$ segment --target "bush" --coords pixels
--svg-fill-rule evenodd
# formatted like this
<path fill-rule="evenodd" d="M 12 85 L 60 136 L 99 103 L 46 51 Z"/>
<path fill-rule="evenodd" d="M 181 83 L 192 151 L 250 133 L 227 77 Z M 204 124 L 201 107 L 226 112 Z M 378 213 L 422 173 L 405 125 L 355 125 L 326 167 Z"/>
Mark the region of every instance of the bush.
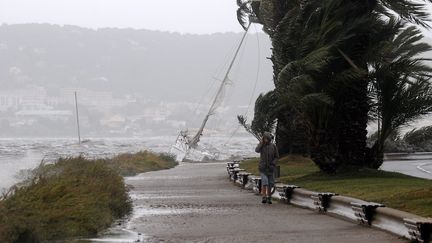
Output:
<path fill-rule="evenodd" d="M 404 141 L 409 144 L 416 147 L 418 151 L 432 151 L 432 126 L 428 126 L 418 129 L 414 129 L 406 133 L 404 137 Z"/>
<path fill-rule="evenodd" d="M 102 230 L 109 227 L 115 219 L 121 218 L 129 214 L 132 209 L 132 205 L 127 188 L 121 175 L 133 175 L 147 171 L 165 169 L 173 167 L 177 164 L 170 155 L 159 155 L 146 151 L 133 154 L 122 154 L 110 159 L 89 160 L 82 157 L 59 159 L 55 164 L 42 164 L 31 172 L 32 176 L 25 181 L 15 186 L 0 201 L 0 242 L 34 242 L 62 240 L 78 237 L 92 237 Z"/>
<path fill-rule="evenodd" d="M 404 138 L 403 140 L 397 131 L 394 131 L 393 133 L 389 135 L 389 137 L 385 140 L 384 145 L 384 153 L 388 153 L 411 152 L 419 150 L 416 147 L 408 143 L 407 143 Z M 367 141 L 368 147 L 372 147 L 376 141 L 378 137 L 377 131 L 370 136 L 368 137 Z"/>
<path fill-rule="evenodd" d="M 114 170 L 106 166 L 103 160 L 92 161 L 80 157 L 67 159 L 60 159 L 55 164 L 43 165 L 38 169 L 39 172 L 28 185 L 17 188 L 0 203 L 0 242 L 33 242 L 62 239 L 78 236 L 94 236 L 100 230 L 110 226 L 114 219 L 127 215 L 131 210 L 131 203 L 122 177 Z"/>

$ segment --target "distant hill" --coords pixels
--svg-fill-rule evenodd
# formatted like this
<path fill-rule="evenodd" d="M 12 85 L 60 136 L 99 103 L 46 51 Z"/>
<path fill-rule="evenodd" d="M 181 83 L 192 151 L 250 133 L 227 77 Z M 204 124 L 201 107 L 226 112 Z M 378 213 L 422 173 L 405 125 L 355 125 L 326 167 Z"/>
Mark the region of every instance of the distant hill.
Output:
<path fill-rule="evenodd" d="M 233 54 L 233 49 L 241 38 L 241 33 L 229 33 L 206 35 L 195 35 L 131 29 L 104 29 L 94 30 L 71 26 L 60 26 L 44 24 L 24 24 L 22 25 L 1 25 L 0 30 L 0 81 L 2 89 L 17 88 L 30 83 L 46 87 L 50 93 L 56 93 L 61 87 L 80 87 L 93 89 L 114 91 L 115 95 L 139 93 L 156 100 L 177 101 L 197 101 L 213 83 L 213 76 L 220 72 Z M 259 34 L 258 38 L 254 35 L 249 35 L 246 46 L 243 50 L 233 74 L 234 84 L 231 103 L 248 104 L 255 80 L 258 59 L 257 46 L 257 38 L 261 46 L 261 75 L 257 91 L 269 90 L 272 86 L 272 69 L 270 61 L 266 59 L 270 54 L 270 42 L 265 34 Z"/>

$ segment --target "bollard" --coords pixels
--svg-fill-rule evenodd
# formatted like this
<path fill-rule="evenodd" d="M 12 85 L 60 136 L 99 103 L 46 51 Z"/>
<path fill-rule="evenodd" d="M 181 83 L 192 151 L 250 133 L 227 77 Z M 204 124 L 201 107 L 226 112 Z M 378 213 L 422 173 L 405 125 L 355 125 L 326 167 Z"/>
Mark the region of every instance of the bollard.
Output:
<path fill-rule="evenodd" d="M 294 189 L 299 188 L 299 187 L 295 185 L 278 184 L 274 187 L 276 187 L 276 191 L 278 191 L 281 198 L 282 199 L 287 203 L 290 203 L 291 198 L 294 191 Z"/>
<path fill-rule="evenodd" d="M 242 188 L 244 189 L 246 186 L 248 182 L 248 178 L 251 174 L 252 173 L 244 172 L 239 172 L 237 175 L 238 178 Z"/>
<path fill-rule="evenodd" d="M 260 194 L 261 192 L 261 177 L 257 176 L 250 176 L 250 179 L 253 185 L 253 190 L 256 194 Z"/>
<path fill-rule="evenodd" d="M 428 243 L 431 242 L 432 226 L 432 219 L 404 219 L 404 223 L 407 228 L 408 228 L 411 239 L 414 242 Z"/>
<path fill-rule="evenodd" d="M 333 196 L 338 195 L 334 193 L 318 193 L 310 197 L 314 200 L 314 204 L 319 212 L 325 213 L 330 205 L 330 201 Z"/>
<path fill-rule="evenodd" d="M 245 171 L 244 169 L 241 169 L 237 167 L 233 169 L 232 172 L 232 179 L 235 183 L 238 179 L 238 173 Z"/>
<path fill-rule="evenodd" d="M 381 207 L 386 207 L 382 204 L 374 203 L 356 203 L 352 202 L 351 205 L 359 223 L 364 225 L 368 225 L 371 226 L 372 224 L 373 219 L 376 212 L 376 208 Z"/>

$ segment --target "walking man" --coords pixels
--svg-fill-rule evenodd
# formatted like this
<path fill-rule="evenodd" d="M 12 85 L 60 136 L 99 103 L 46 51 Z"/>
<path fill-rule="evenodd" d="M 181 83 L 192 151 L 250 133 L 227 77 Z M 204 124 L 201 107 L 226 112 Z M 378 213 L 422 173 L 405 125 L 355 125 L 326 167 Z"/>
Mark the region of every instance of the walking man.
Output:
<path fill-rule="evenodd" d="M 276 146 L 272 141 L 274 137 L 268 132 L 264 132 L 262 139 L 256 148 L 255 151 L 260 154 L 259 169 L 261 177 L 261 183 L 262 187 L 261 189 L 262 199 L 262 203 L 272 204 L 271 197 L 271 190 L 274 185 L 275 179 L 274 175 L 277 161 L 279 159 L 279 155 L 278 150 Z"/>

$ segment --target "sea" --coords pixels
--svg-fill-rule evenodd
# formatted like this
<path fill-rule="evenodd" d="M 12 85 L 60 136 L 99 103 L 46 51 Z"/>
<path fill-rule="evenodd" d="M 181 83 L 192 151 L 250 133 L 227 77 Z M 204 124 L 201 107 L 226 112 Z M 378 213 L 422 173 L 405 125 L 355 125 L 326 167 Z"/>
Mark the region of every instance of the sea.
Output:
<path fill-rule="evenodd" d="M 158 153 L 169 153 L 172 145 L 175 141 L 177 137 L 167 136 L 152 136 L 154 137 L 136 138 L 90 138 L 83 143 L 79 144 L 76 138 L 0 138 L 0 192 L 3 192 L 18 182 L 24 179 L 27 174 L 28 170 L 35 168 L 41 163 L 49 163 L 61 158 L 71 157 L 80 155 L 89 158 L 109 158 L 121 153 L 131 153 L 146 150 Z M 258 140 L 252 137 L 239 137 L 214 136 L 202 138 L 198 152 L 202 151 L 205 154 L 210 154 L 212 159 L 225 160 L 234 157 L 247 157 L 256 156 L 254 149 Z"/>
<path fill-rule="evenodd" d="M 48 163 L 53 162 L 61 157 L 66 158 L 80 155 L 89 158 L 109 158 L 121 153 L 131 153 L 146 150 L 158 153 L 169 153 L 170 149 L 176 138 L 171 136 L 152 136 L 144 138 L 89 138 L 85 143 L 79 144 L 76 138 L 0 138 L 0 193 L 5 191 L 16 183 L 24 179 L 28 175 L 28 171 L 36 167 L 41 163 Z M 256 139 L 252 137 L 242 136 L 237 137 L 217 136 L 203 137 L 200 143 L 200 146 L 195 153 L 211 154 L 213 159 L 224 160 L 232 158 L 240 158 L 257 156 L 254 150 L 257 143 Z M 413 153 L 409 154 L 390 154 L 386 155 L 384 164 L 381 169 L 388 171 L 398 172 L 427 179 L 432 179 L 432 153 Z"/>

